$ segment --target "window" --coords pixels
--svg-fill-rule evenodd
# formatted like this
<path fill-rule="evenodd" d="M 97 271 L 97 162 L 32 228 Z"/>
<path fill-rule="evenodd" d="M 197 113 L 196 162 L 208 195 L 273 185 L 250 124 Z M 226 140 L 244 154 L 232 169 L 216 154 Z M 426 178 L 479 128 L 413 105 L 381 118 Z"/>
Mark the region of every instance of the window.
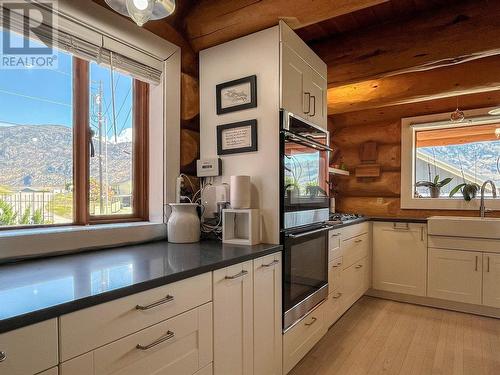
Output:
<path fill-rule="evenodd" d="M 147 220 L 147 143 L 149 84 L 136 79 L 123 70 L 111 69 L 109 64 L 98 64 L 94 61 L 85 60 L 59 49 L 57 69 L 32 69 L 0 70 L 0 229 L 28 226 L 103 223 L 107 222 Z M 0 29 L 0 33 L 9 33 L 10 38 L 23 40 L 18 34 Z"/>
<path fill-rule="evenodd" d="M 500 188 L 500 118 L 487 115 L 488 110 L 480 110 L 466 112 L 466 121 L 454 122 L 445 119 L 447 114 L 403 120 L 402 208 L 455 209 L 477 209 L 480 193 L 479 188 L 485 181 L 491 180 Z M 490 185 L 486 185 L 485 197 L 490 200 L 493 196 L 493 191 Z M 492 209 L 498 203 L 490 201 L 489 205 Z"/>

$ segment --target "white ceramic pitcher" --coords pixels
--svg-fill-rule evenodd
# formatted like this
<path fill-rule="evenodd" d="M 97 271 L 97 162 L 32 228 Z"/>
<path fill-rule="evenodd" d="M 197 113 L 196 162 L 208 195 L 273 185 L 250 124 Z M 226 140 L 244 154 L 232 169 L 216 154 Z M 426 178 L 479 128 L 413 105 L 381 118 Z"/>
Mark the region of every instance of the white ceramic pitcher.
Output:
<path fill-rule="evenodd" d="M 168 236 L 168 241 L 174 243 L 192 243 L 200 241 L 200 220 L 197 211 L 198 204 L 192 203 L 170 203 L 169 205 L 172 211 L 167 224 Z"/>

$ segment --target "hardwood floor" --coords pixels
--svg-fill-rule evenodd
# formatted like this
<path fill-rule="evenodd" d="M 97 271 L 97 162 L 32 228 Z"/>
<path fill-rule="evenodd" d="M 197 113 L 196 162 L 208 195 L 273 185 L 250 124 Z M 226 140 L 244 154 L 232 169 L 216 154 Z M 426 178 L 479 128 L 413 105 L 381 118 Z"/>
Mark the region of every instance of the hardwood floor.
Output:
<path fill-rule="evenodd" d="M 379 299 L 365 296 L 356 303 L 329 331 L 325 336 L 289 374 L 294 375 L 376 375 L 380 374 L 421 375 L 500 375 L 500 320 L 496 319 Z"/>

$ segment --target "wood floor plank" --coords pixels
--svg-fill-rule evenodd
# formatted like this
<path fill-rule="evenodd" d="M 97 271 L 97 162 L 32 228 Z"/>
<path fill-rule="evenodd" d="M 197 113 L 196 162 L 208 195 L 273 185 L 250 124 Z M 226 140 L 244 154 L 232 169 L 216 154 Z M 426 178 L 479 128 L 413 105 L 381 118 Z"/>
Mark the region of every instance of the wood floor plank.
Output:
<path fill-rule="evenodd" d="M 500 375 L 500 319 L 490 318 L 379 299 L 370 297 L 363 297 L 331 328 L 327 334 L 289 374 L 294 375 L 488 375 Z"/>

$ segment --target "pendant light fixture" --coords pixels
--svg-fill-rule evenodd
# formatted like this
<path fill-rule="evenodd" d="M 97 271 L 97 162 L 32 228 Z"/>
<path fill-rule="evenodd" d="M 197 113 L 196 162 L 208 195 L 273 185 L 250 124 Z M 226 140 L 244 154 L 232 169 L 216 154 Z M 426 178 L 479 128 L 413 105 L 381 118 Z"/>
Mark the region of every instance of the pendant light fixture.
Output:
<path fill-rule="evenodd" d="M 136 22 L 138 26 L 142 26 L 150 20 L 156 20 L 164 18 L 173 13 L 176 5 L 175 0 L 105 0 L 108 6 L 118 13 L 131 18 Z"/>
<path fill-rule="evenodd" d="M 458 96 L 456 99 L 457 103 L 457 105 L 456 110 L 452 112 L 450 116 L 450 120 L 453 122 L 461 122 L 465 119 L 465 115 L 463 111 L 459 109 L 458 102 Z"/>

